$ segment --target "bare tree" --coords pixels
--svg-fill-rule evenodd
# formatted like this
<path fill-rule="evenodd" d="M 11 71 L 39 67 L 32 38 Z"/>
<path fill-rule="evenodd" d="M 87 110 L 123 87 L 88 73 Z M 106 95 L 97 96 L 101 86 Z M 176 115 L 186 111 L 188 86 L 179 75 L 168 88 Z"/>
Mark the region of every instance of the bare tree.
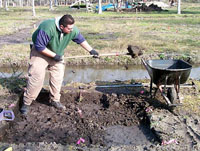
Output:
<path fill-rule="evenodd" d="M 19 3 L 20 7 L 23 7 L 23 0 L 19 0 Z"/>
<path fill-rule="evenodd" d="M 36 16 L 35 7 L 35 5 L 34 0 L 32 0 L 32 11 L 34 18 Z"/>
<path fill-rule="evenodd" d="M 51 0 L 49 0 L 49 9 L 50 11 L 53 10 L 53 1 Z"/>
<path fill-rule="evenodd" d="M 54 6 L 58 6 L 58 0 L 54 0 Z"/>
<path fill-rule="evenodd" d="M 98 3 L 98 14 L 102 14 L 102 0 L 99 0 Z"/>
<path fill-rule="evenodd" d="M 8 5 L 8 0 L 5 0 L 4 3 L 5 10 L 8 11 L 9 10 Z"/>
<path fill-rule="evenodd" d="M 0 0 L 0 8 L 4 7 L 3 6 L 2 4 L 2 0 Z"/>
<path fill-rule="evenodd" d="M 12 1 L 12 7 L 16 7 L 16 2 L 13 0 Z"/>
<path fill-rule="evenodd" d="M 116 8 L 114 3 L 114 7 L 117 12 L 119 12 L 121 8 L 121 6 L 122 0 L 116 0 Z"/>
<path fill-rule="evenodd" d="M 28 0 L 26 2 L 26 6 L 29 6 L 30 5 L 30 1 Z"/>
<path fill-rule="evenodd" d="M 181 14 L 181 0 L 178 0 L 177 11 L 178 9 L 178 14 Z"/>

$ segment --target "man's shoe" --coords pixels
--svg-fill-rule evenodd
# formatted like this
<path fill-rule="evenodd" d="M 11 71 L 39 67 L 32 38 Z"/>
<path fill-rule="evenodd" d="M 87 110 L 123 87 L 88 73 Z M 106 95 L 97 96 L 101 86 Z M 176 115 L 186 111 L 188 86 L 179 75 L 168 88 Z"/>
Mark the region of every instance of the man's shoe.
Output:
<path fill-rule="evenodd" d="M 20 109 L 21 114 L 25 115 L 28 114 L 29 110 L 29 105 L 23 104 Z"/>
<path fill-rule="evenodd" d="M 62 110 L 66 110 L 66 107 L 65 106 L 60 103 L 62 102 L 57 102 L 53 101 L 52 100 L 51 105 L 58 109 Z"/>

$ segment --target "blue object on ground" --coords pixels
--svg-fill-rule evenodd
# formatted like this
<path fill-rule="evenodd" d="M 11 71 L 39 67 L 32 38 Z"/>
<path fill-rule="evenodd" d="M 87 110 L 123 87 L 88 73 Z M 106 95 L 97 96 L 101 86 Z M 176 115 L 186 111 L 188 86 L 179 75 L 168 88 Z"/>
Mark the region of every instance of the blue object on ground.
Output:
<path fill-rule="evenodd" d="M 102 7 L 102 11 L 106 11 L 107 9 L 114 8 L 114 6 L 111 2 L 110 4 L 104 5 Z M 132 8 L 132 6 L 130 5 L 125 5 L 127 6 L 123 6 L 120 8 Z M 96 8 L 98 11 L 99 6 L 97 4 Z"/>
<path fill-rule="evenodd" d="M 5 120 L 10 121 L 14 120 L 15 116 L 12 110 L 7 110 L 1 109 L 0 112 L 0 121 Z"/>
<path fill-rule="evenodd" d="M 102 11 L 105 11 L 110 8 L 114 8 L 114 5 L 110 3 L 111 4 L 103 5 L 102 7 Z M 96 10 L 97 9 L 100 7 L 96 6 Z"/>

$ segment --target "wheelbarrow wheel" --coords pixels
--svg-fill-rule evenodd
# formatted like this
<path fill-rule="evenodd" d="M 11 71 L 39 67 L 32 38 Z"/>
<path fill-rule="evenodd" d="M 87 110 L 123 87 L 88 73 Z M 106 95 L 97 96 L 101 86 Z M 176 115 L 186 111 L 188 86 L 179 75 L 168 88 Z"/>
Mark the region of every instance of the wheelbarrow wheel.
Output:
<path fill-rule="evenodd" d="M 167 96 L 172 104 L 177 104 L 177 95 L 176 91 L 174 87 L 169 87 L 171 88 L 168 88 L 167 92 Z"/>

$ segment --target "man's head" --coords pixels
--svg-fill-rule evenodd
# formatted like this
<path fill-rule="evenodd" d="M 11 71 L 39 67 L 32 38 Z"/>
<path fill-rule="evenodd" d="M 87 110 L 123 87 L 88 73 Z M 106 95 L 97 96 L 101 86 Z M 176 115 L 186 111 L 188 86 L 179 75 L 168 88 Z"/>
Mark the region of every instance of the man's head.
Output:
<path fill-rule="evenodd" d="M 59 24 L 60 28 L 62 31 L 62 32 L 67 34 L 71 32 L 73 29 L 73 28 L 75 21 L 73 17 L 71 15 L 67 14 L 65 15 L 60 19 Z"/>

